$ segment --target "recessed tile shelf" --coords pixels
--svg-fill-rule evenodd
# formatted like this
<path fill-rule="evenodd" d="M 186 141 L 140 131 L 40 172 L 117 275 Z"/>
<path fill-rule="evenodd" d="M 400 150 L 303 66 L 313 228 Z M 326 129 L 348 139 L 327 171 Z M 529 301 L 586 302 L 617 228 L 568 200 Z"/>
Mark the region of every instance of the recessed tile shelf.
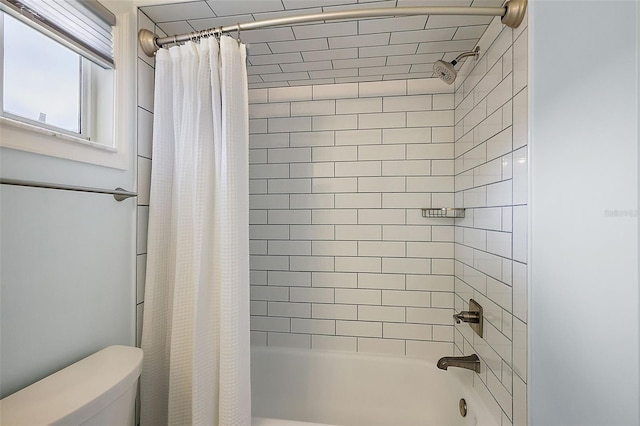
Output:
<path fill-rule="evenodd" d="M 465 208 L 448 208 L 422 208 L 422 217 L 437 218 L 465 218 Z"/>

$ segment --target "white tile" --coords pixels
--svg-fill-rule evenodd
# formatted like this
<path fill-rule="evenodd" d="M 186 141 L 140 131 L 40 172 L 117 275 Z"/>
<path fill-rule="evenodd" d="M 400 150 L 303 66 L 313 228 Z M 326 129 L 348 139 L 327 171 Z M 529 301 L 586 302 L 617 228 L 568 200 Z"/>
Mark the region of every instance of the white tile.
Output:
<path fill-rule="evenodd" d="M 286 164 L 253 164 L 249 166 L 249 173 L 250 179 L 271 178 L 289 178 L 289 166 Z"/>
<path fill-rule="evenodd" d="M 283 132 L 308 131 L 312 130 L 312 121 L 311 117 L 295 117 L 290 118 L 268 118 L 268 129 L 270 133 Z"/>
<path fill-rule="evenodd" d="M 527 265 L 517 262 L 513 262 L 513 315 L 514 315 L 523 321 L 527 321 L 528 306 Z"/>
<path fill-rule="evenodd" d="M 452 325 L 453 321 L 452 317 L 453 313 L 453 309 L 431 308 L 423 308 L 407 307 L 407 322 L 429 324 Z"/>
<path fill-rule="evenodd" d="M 434 341 L 451 342 L 454 340 L 454 327 L 452 326 L 433 325 L 433 335 L 432 337 Z"/>
<path fill-rule="evenodd" d="M 315 224 L 355 224 L 358 222 L 357 217 L 357 210 L 353 209 L 314 209 L 312 213 L 312 222 Z"/>
<path fill-rule="evenodd" d="M 281 163 L 304 162 L 311 162 L 311 148 L 275 148 L 268 150 L 268 157 L 269 163 Z"/>
<path fill-rule="evenodd" d="M 423 176 L 431 174 L 431 160 L 399 160 L 397 161 L 382 161 L 382 176 Z"/>
<path fill-rule="evenodd" d="M 407 256 L 412 257 L 437 258 L 453 258 L 454 252 L 454 248 L 453 243 L 449 242 L 407 242 Z"/>
<path fill-rule="evenodd" d="M 527 376 L 527 325 L 518 319 L 514 317 L 513 326 L 513 369 L 514 373 L 526 380 Z"/>
<path fill-rule="evenodd" d="M 413 307 L 431 307 L 431 292 L 415 291 L 405 291 L 383 290 L 382 293 L 382 305 Z"/>
<path fill-rule="evenodd" d="M 251 300 L 276 301 L 288 301 L 289 297 L 289 287 L 257 286 L 253 285 L 250 289 Z"/>
<path fill-rule="evenodd" d="M 432 193 L 386 193 L 382 195 L 382 208 L 395 208 L 418 209 L 430 207 Z"/>
<path fill-rule="evenodd" d="M 151 180 L 151 160 L 146 158 L 141 157 L 137 157 L 137 194 L 138 192 L 137 203 L 139 205 L 148 205 L 149 203 L 150 190 Z"/>
<path fill-rule="evenodd" d="M 388 241 L 431 241 L 431 226 L 413 226 L 391 225 L 383 225 L 383 240 Z"/>
<path fill-rule="evenodd" d="M 312 272 L 312 283 L 313 287 L 323 287 L 346 288 L 353 288 L 357 287 L 357 273 L 330 272 Z M 313 244 L 318 244 L 323 242 L 314 241 Z M 341 243 L 339 242 L 327 242 L 330 243 Z M 336 299 L 336 303 L 344 303 L 337 301 Z"/>
<path fill-rule="evenodd" d="M 268 255 L 311 255 L 311 242 L 307 241 L 268 241 Z"/>
<path fill-rule="evenodd" d="M 252 287 L 255 286 L 266 286 L 267 284 L 267 271 L 256 271 L 250 270 L 250 284 Z"/>
<path fill-rule="evenodd" d="M 406 81 L 400 80 L 402 81 L 378 82 L 359 83 L 359 96 L 362 97 L 391 96 L 396 95 L 406 95 Z"/>
<path fill-rule="evenodd" d="M 363 99 L 342 99 L 336 101 L 336 113 L 339 114 L 364 113 L 369 113 L 382 112 L 382 98 L 365 98 Z"/>
<path fill-rule="evenodd" d="M 358 183 L 357 180 L 359 178 L 314 178 L 312 182 L 312 192 L 317 193 L 327 193 L 350 192 L 356 192 Z"/>
<path fill-rule="evenodd" d="M 138 119 L 137 128 L 137 151 L 138 155 L 148 158 L 152 158 L 152 142 L 153 120 L 153 114 L 142 108 L 137 108 Z"/>
<path fill-rule="evenodd" d="M 419 275 L 406 275 L 406 290 L 416 290 L 433 291 L 452 292 L 454 289 L 454 281 L 452 276 Z"/>
<path fill-rule="evenodd" d="M 335 101 L 329 100 L 325 100 L 321 101 L 315 101 L 293 102 L 290 103 L 291 107 L 291 116 L 304 116 L 327 115 L 331 115 L 335 114 L 336 110 L 336 106 Z"/>
<path fill-rule="evenodd" d="M 429 259 L 409 258 L 382 258 L 382 273 L 398 273 L 421 274 L 427 274 L 431 273 L 431 263 Z"/>
<path fill-rule="evenodd" d="M 137 255 L 136 258 L 136 303 L 139 304 L 144 302 L 144 294 L 146 275 L 146 265 L 147 255 Z"/>
<path fill-rule="evenodd" d="M 334 139 L 335 139 L 333 131 L 317 131 L 315 132 L 295 132 L 290 134 L 286 134 L 290 137 L 290 143 L 292 147 L 317 146 L 329 146 L 334 145 Z"/>
<path fill-rule="evenodd" d="M 409 95 L 411 96 L 383 97 L 383 112 L 408 111 L 421 111 L 430 110 L 432 107 L 432 95 Z"/>
<path fill-rule="evenodd" d="M 254 104 L 249 107 L 249 117 L 252 118 L 285 117 L 290 117 L 290 103 L 270 103 L 268 104 Z"/>
<path fill-rule="evenodd" d="M 335 194 L 335 208 L 378 208 L 382 207 L 381 198 L 381 194 L 371 193 L 360 193 L 356 194 Z"/>
<path fill-rule="evenodd" d="M 374 321 L 397 322 L 405 322 L 405 311 L 404 307 L 394 306 L 375 306 L 361 305 L 358 306 L 357 315 L 357 320 Z"/>
<path fill-rule="evenodd" d="M 334 162 L 320 162 L 318 163 L 293 163 L 289 165 L 289 173 L 292 178 L 307 177 L 334 177 Z"/>
<path fill-rule="evenodd" d="M 282 64 L 277 67 L 286 73 L 291 72 L 312 71 L 323 70 L 327 70 L 332 69 L 331 61 L 314 61 L 312 62 L 292 63 Z M 306 78 L 308 82 L 307 84 L 314 84 L 308 81 L 309 76 L 307 74 Z"/>
<path fill-rule="evenodd" d="M 513 260 L 525 263 L 528 261 L 527 233 L 528 221 L 528 212 L 526 206 L 515 206 L 513 209 Z"/>
<path fill-rule="evenodd" d="M 358 275 L 358 288 L 379 289 L 403 289 L 405 285 L 405 277 L 403 273 L 397 274 L 382 274 L 360 273 Z"/>
<path fill-rule="evenodd" d="M 358 177 L 358 192 L 401 192 L 405 191 L 405 178 L 401 177 Z"/>
<path fill-rule="evenodd" d="M 334 208 L 334 194 L 292 194 L 290 197 L 290 207 L 295 209 L 306 208 Z"/>
<path fill-rule="evenodd" d="M 401 44 L 387 45 L 368 47 L 359 47 L 359 57 L 376 57 L 383 56 L 404 55 L 415 54 L 417 49 L 417 43 L 413 43 L 409 44 Z M 403 94 L 401 93 L 395 92 L 389 94 Z"/>
<path fill-rule="evenodd" d="M 383 146 L 375 145 L 363 145 L 358 147 L 358 160 L 400 160 L 405 158 L 405 147 L 401 145 L 387 145 Z"/>
<path fill-rule="evenodd" d="M 282 208 L 287 208 L 289 203 L 289 195 L 250 195 L 250 209 L 259 209 Z"/>
<path fill-rule="evenodd" d="M 267 241 L 261 240 L 250 240 L 249 245 L 249 253 L 252 255 L 266 255 L 268 254 L 267 247 Z"/>
<path fill-rule="evenodd" d="M 425 79 L 407 80 L 407 95 L 422 94 L 453 93 L 453 86 L 448 85 L 438 78 L 429 78 Z"/>
<path fill-rule="evenodd" d="M 267 43 L 274 54 L 282 53 L 306 51 L 324 50 L 328 48 L 327 39 L 323 38 L 315 39 L 278 41 L 274 41 Z M 341 46 L 345 48 L 349 46 Z"/>
<path fill-rule="evenodd" d="M 273 286 L 300 286 L 307 287 L 311 286 L 311 272 L 279 271 L 268 271 L 268 276 L 267 281 L 268 285 Z M 272 241 L 268 242 L 272 244 Z"/>
<path fill-rule="evenodd" d="M 528 77 L 528 31 L 526 28 L 514 42 L 513 47 L 513 93 L 515 94 L 521 91 L 527 85 Z"/>
<path fill-rule="evenodd" d="M 338 303 L 350 304 L 367 305 L 379 305 L 381 302 L 381 290 L 361 289 L 343 289 L 337 288 L 335 291 L 335 302 Z"/>
<path fill-rule="evenodd" d="M 266 103 L 268 102 L 268 89 L 252 89 L 248 91 L 248 98 L 249 104 Z"/>
<path fill-rule="evenodd" d="M 290 225 L 291 239 L 294 240 L 334 240 L 334 225 Z"/>
<path fill-rule="evenodd" d="M 513 426 L 527 426 L 528 422 L 527 397 L 527 385 L 521 378 L 514 374 L 513 381 Z"/>
<path fill-rule="evenodd" d="M 296 302 L 330 303 L 334 303 L 334 289 L 330 288 L 311 288 L 298 287 L 290 289 L 290 300 Z"/>
<path fill-rule="evenodd" d="M 272 148 L 289 147 L 289 133 L 275 133 L 273 134 L 251 134 L 249 138 L 250 148 Z"/>
<path fill-rule="evenodd" d="M 432 340 L 432 329 L 431 325 L 417 324 L 405 324 L 383 323 L 383 334 L 384 338 L 396 338 L 416 340 Z"/>
<path fill-rule="evenodd" d="M 336 131 L 335 134 L 335 141 L 336 145 L 343 145 L 380 144 L 381 140 L 382 130 L 378 129 L 372 129 L 370 130 L 358 130 Z"/>
<path fill-rule="evenodd" d="M 528 90 L 525 88 L 516 95 L 513 100 L 513 148 L 516 149 L 528 144 L 528 139 Z"/>
<path fill-rule="evenodd" d="M 336 321 L 336 334 L 339 335 L 351 336 L 368 337 L 382 337 L 382 323 L 378 322 L 352 321 Z"/>
<path fill-rule="evenodd" d="M 149 207 L 142 206 L 138 206 L 137 211 L 137 219 L 136 254 L 145 254 L 147 251 L 147 237 L 148 227 L 149 211 Z"/>
<path fill-rule="evenodd" d="M 139 58 L 138 63 L 138 76 L 137 81 L 139 82 L 138 87 L 138 106 L 143 108 L 153 114 L 154 102 L 154 69 L 147 63 Z"/>
<path fill-rule="evenodd" d="M 328 37 L 355 35 L 358 33 L 357 25 L 357 21 L 351 21 L 347 22 L 339 22 L 331 23 L 329 22 L 321 24 L 309 24 L 291 27 L 297 39 Z M 290 7 L 285 2 L 285 6 L 289 9 Z M 304 7 L 308 7 L 305 2 Z"/>
<path fill-rule="evenodd" d="M 454 127 L 450 126 L 446 127 L 436 127 L 432 128 L 431 135 L 431 140 L 433 143 L 454 142 Z"/>
<path fill-rule="evenodd" d="M 313 100 L 324 99 L 331 99 L 350 98 L 354 98 L 358 96 L 358 85 L 355 83 L 344 83 L 346 84 L 341 84 L 321 85 L 313 86 Z"/>
<path fill-rule="evenodd" d="M 175 4 L 155 5 L 141 8 L 142 12 L 143 12 L 156 23 L 162 22 L 173 21 L 178 17 L 182 20 L 192 19 L 206 17 L 214 17 L 215 15 L 205 2 L 187 2 L 189 3 Z"/>
<path fill-rule="evenodd" d="M 282 333 L 274 332 L 269 332 L 267 338 L 268 346 L 283 347 L 302 349 L 311 349 L 311 335 L 301 334 Z"/>
<path fill-rule="evenodd" d="M 358 48 L 346 48 L 344 49 L 333 49 L 322 51 L 302 52 L 302 56 L 305 61 L 319 61 L 323 60 L 344 59 L 350 59 L 358 57 Z"/>
<path fill-rule="evenodd" d="M 359 257 L 356 256 L 352 257 L 335 257 L 335 270 L 339 272 L 381 272 L 381 259 L 374 257 Z"/>
<path fill-rule="evenodd" d="M 304 86 L 302 87 L 284 87 L 274 88 L 268 89 L 269 102 L 284 102 L 288 101 L 311 100 L 312 98 L 312 88 L 309 86 Z"/>
<path fill-rule="evenodd" d="M 413 111 L 407 112 L 407 127 L 443 126 L 450 126 L 454 124 L 454 115 L 453 110 L 442 110 L 440 111 Z"/>
<path fill-rule="evenodd" d="M 405 127 L 406 123 L 406 115 L 402 112 L 393 112 L 389 113 L 363 114 L 358 114 L 358 121 L 357 125 L 359 129 L 384 128 L 390 128 Z"/>
<path fill-rule="evenodd" d="M 298 333 L 322 334 L 331 335 L 335 335 L 335 321 L 331 320 L 305 319 L 291 318 L 291 332 Z"/>
<path fill-rule="evenodd" d="M 343 161 L 335 163 L 335 173 L 336 177 L 341 176 L 381 176 L 381 161 L 357 161 L 349 162 L 350 161 L 341 162 Z"/>
<path fill-rule="evenodd" d="M 335 240 L 380 240 L 382 235 L 382 227 L 378 225 L 335 225 Z"/>
<path fill-rule="evenodd" d="M 334 257 L 308 256 L 290 256 L 289 261 L 289 270 L 294 271 L 334 271 Z M 293 301 L 293 292 L 291 295 Z M 307 300 L 311 302 L 316 300 Z M 327 301 L 325 300 L 317 300 L 320 301 Z M 305 299 L 300 301 L 306 301 Z"/>
<path fill-rule="evenodd" d="M 312 343 L 312 349 L 334 351 L 339 351 L 356 352 L 357 344 L 357 338 L 355 337 L 335 336 L 311 335 Z"/>
<path fill-rule="evenodd" d="M 453 158 L 454 144 L 452 143 L 439 143 L 435 144 L 431 143 L 432 144 L 411 144 L 406 147 L 407 154 L 407 159 L 449 159 Z"/>
<path fill-rule="evenodd" d="M 302 62 L 303 60 L 299 52 L 292 53 L 270 54 L 256 55 L 249 56 L 249 61 L 251 65 L 265 65 L 274 64 L 293 63 Z M 278 100 L 293 100 L 291 99 L 283 98 Z M 270 101 L 272 100 L 270 92 Z M 292 89 L 290 88 L 284 88 L 287 89 Z"/>
<path fill-rule="evenodd" d="M 509 180 L 496 183 L 486 186 L 486 206 L 506 206 L 512 204 L 512 182 L 513 181 Z"/>
<path fill-rule="evenodd" d="M 452 192 L 454 188 L 453 176 L 434 176 L 420 177 L 412 176 L 406 178 L 407 192 Z"/>
<path fill-rule="evenodd" d="M 251 316 L 250 327 L 252 331 L 267 331 L 286 332 L 290 332 L 290 319 L 288 318 L 273 317 L 261 316 Z"/>
<path fill-rule="evenodd" d="M 526 204 L 528 199 L 528 154 L 527 147 L 523 147 L 513 152 L 513 204 Z"/>
<path fill-rule="evenodd" d="M 405 224 L 405 210 L 399 209 L 360 209 L 358 212 L 358 224 Z"/>
<path fill-rule="evenodd" d="M 389 38 L 389 33 L 380 33 L 378 34 L 372 34 L 336 37 L 329 37 L 329 49 L 337 49 L 353 47 L 361 48 L 365 46 L 375 46 L 388 44 Z"/>
<path fill-rule="evenodd" d="M 270 179 L 268 183 L 268 193 L 311 193 L 311 179 Z"/>
<path fill-rule="evenodd" d="M 309 318 L 311 317 L 311 303 L 299 303 L 283 302 L 269 301 L 268 304 L 268 315 L 278 317 L 286 317 Z"/>
<path fill-rule="evenodd" d="M 358 128 L 358 115 L 333 115 L 331 116 L 317 116 L 311 117 L 312 121 L 312 127 L 314 131 L 323 130 L 345 130 Z"/>
<path fill-rule="evenodd" d="M 358 320 L 358 307 L 355 305 L 331 304 L 322 304 L 314 303 L 312 306 L 312 317 L 320 319 Z"/>
<path fill-rule="evenodd" d="M 289 270 L 289 258 L 286 256 L 258 255 L 250 255 L 250 268 L 253 270 Z"/>
<path fill-rule="evenodd" d="M 431 128 L 383 128 L 383 143 L 386 144 L 409 143 L 431 143 Z"/>
<path fill-rule="evenodd" d="M 327 161 L 353 161 L 357 159 L 358 155 L 357 147 L 353 146 L 337 146 L 333 147 L 312 147 L 312 157 L 314 162 Z"/>
<path fill-rule="evenodd" d="M 374 57 L 370 58 L 348 59 L 340 59 L 332 61 L 334 69 L 351 68 L 367 67 L 382 66 L 386 64 L 385 57 Z"/>
<path fill-rule="evenodd" d="M 250 304 L 250 314 L 253 315 L 266 316 L 267 314 L 267 302 L 265 301 L 251 301 Z"/>

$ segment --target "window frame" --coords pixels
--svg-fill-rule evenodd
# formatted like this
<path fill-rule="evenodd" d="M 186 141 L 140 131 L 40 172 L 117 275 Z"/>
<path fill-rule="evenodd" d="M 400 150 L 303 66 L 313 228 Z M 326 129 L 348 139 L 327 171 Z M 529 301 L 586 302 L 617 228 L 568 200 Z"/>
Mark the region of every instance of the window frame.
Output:
<path fill-rule="evenodd" d="M 129 47 L 135 43 L 135 20 L 130 12 L 117 14 L 118 23 L 113 27 L 113 41 L 114 61 L 116 65 L 113 69 L 113 97 L 110 128 L 111 128 L 111 145 L 94 141 L 82 134 L 93 124 L 91 118 L 83 113 L 85 108 L 90 108 L 87 98 L 83 97 L 85 101 L 81 108 L 81 134 L 72 132 L 32 120 L 12 117 L 0 111 L 0 147 L 13 149 L 124 170 L 131 168 L 130 161 L 135 140 L 135 102 L 136 84 L 135 80 L 136 70 L 135 52 Z M 12 10 L 3 8 L 1 11 L 10 15 L 33 27 L 34 25 L 15 16 Z M 58 42 L 56 36 L 49 33 L 46 28 L 34 28 Z M 81 79 L 83 85 L 90 82 L 90 72 L 86 72 Z M 87 70 L 94 66 L 99 66 L 82 56 L 82 63 L 89 62 L 91 66 L 82 67 Z M 3 66 L 3 54 L 0 54 L 0 66 Z M 0 77 L 0 91 L 4 82 Z"/>

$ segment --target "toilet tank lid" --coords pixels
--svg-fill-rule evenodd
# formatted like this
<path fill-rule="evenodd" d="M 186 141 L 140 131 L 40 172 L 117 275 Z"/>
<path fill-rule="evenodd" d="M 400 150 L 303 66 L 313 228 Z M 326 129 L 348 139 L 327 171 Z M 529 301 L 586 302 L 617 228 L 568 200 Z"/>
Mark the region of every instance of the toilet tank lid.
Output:
<path fill-rule="evenodd" d="M 141 373 L 143 353 L 139 348 L 118 345 L 108 347 L 81 360 L 5 398 L 0 401 L 0 425 L 36 425 L 63 422 L 81 423 L 106 407 L 134 384 Z"/>

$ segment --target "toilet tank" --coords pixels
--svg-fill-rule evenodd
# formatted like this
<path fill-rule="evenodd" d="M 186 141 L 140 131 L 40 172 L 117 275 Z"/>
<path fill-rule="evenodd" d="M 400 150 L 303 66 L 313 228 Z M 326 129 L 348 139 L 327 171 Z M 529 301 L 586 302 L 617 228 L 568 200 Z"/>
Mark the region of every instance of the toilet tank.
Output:
<path fill-rule="evenodd" d="M 139 348 L 124 346 L 110 346 L 83 359 L 5 398 L 0 401 L 0 426 L 25 425 L 33 426 L 40 425 L 133 425 L 135 418 L 134 410 L 138 379 L 141 373 L 143 353 Z"/>

